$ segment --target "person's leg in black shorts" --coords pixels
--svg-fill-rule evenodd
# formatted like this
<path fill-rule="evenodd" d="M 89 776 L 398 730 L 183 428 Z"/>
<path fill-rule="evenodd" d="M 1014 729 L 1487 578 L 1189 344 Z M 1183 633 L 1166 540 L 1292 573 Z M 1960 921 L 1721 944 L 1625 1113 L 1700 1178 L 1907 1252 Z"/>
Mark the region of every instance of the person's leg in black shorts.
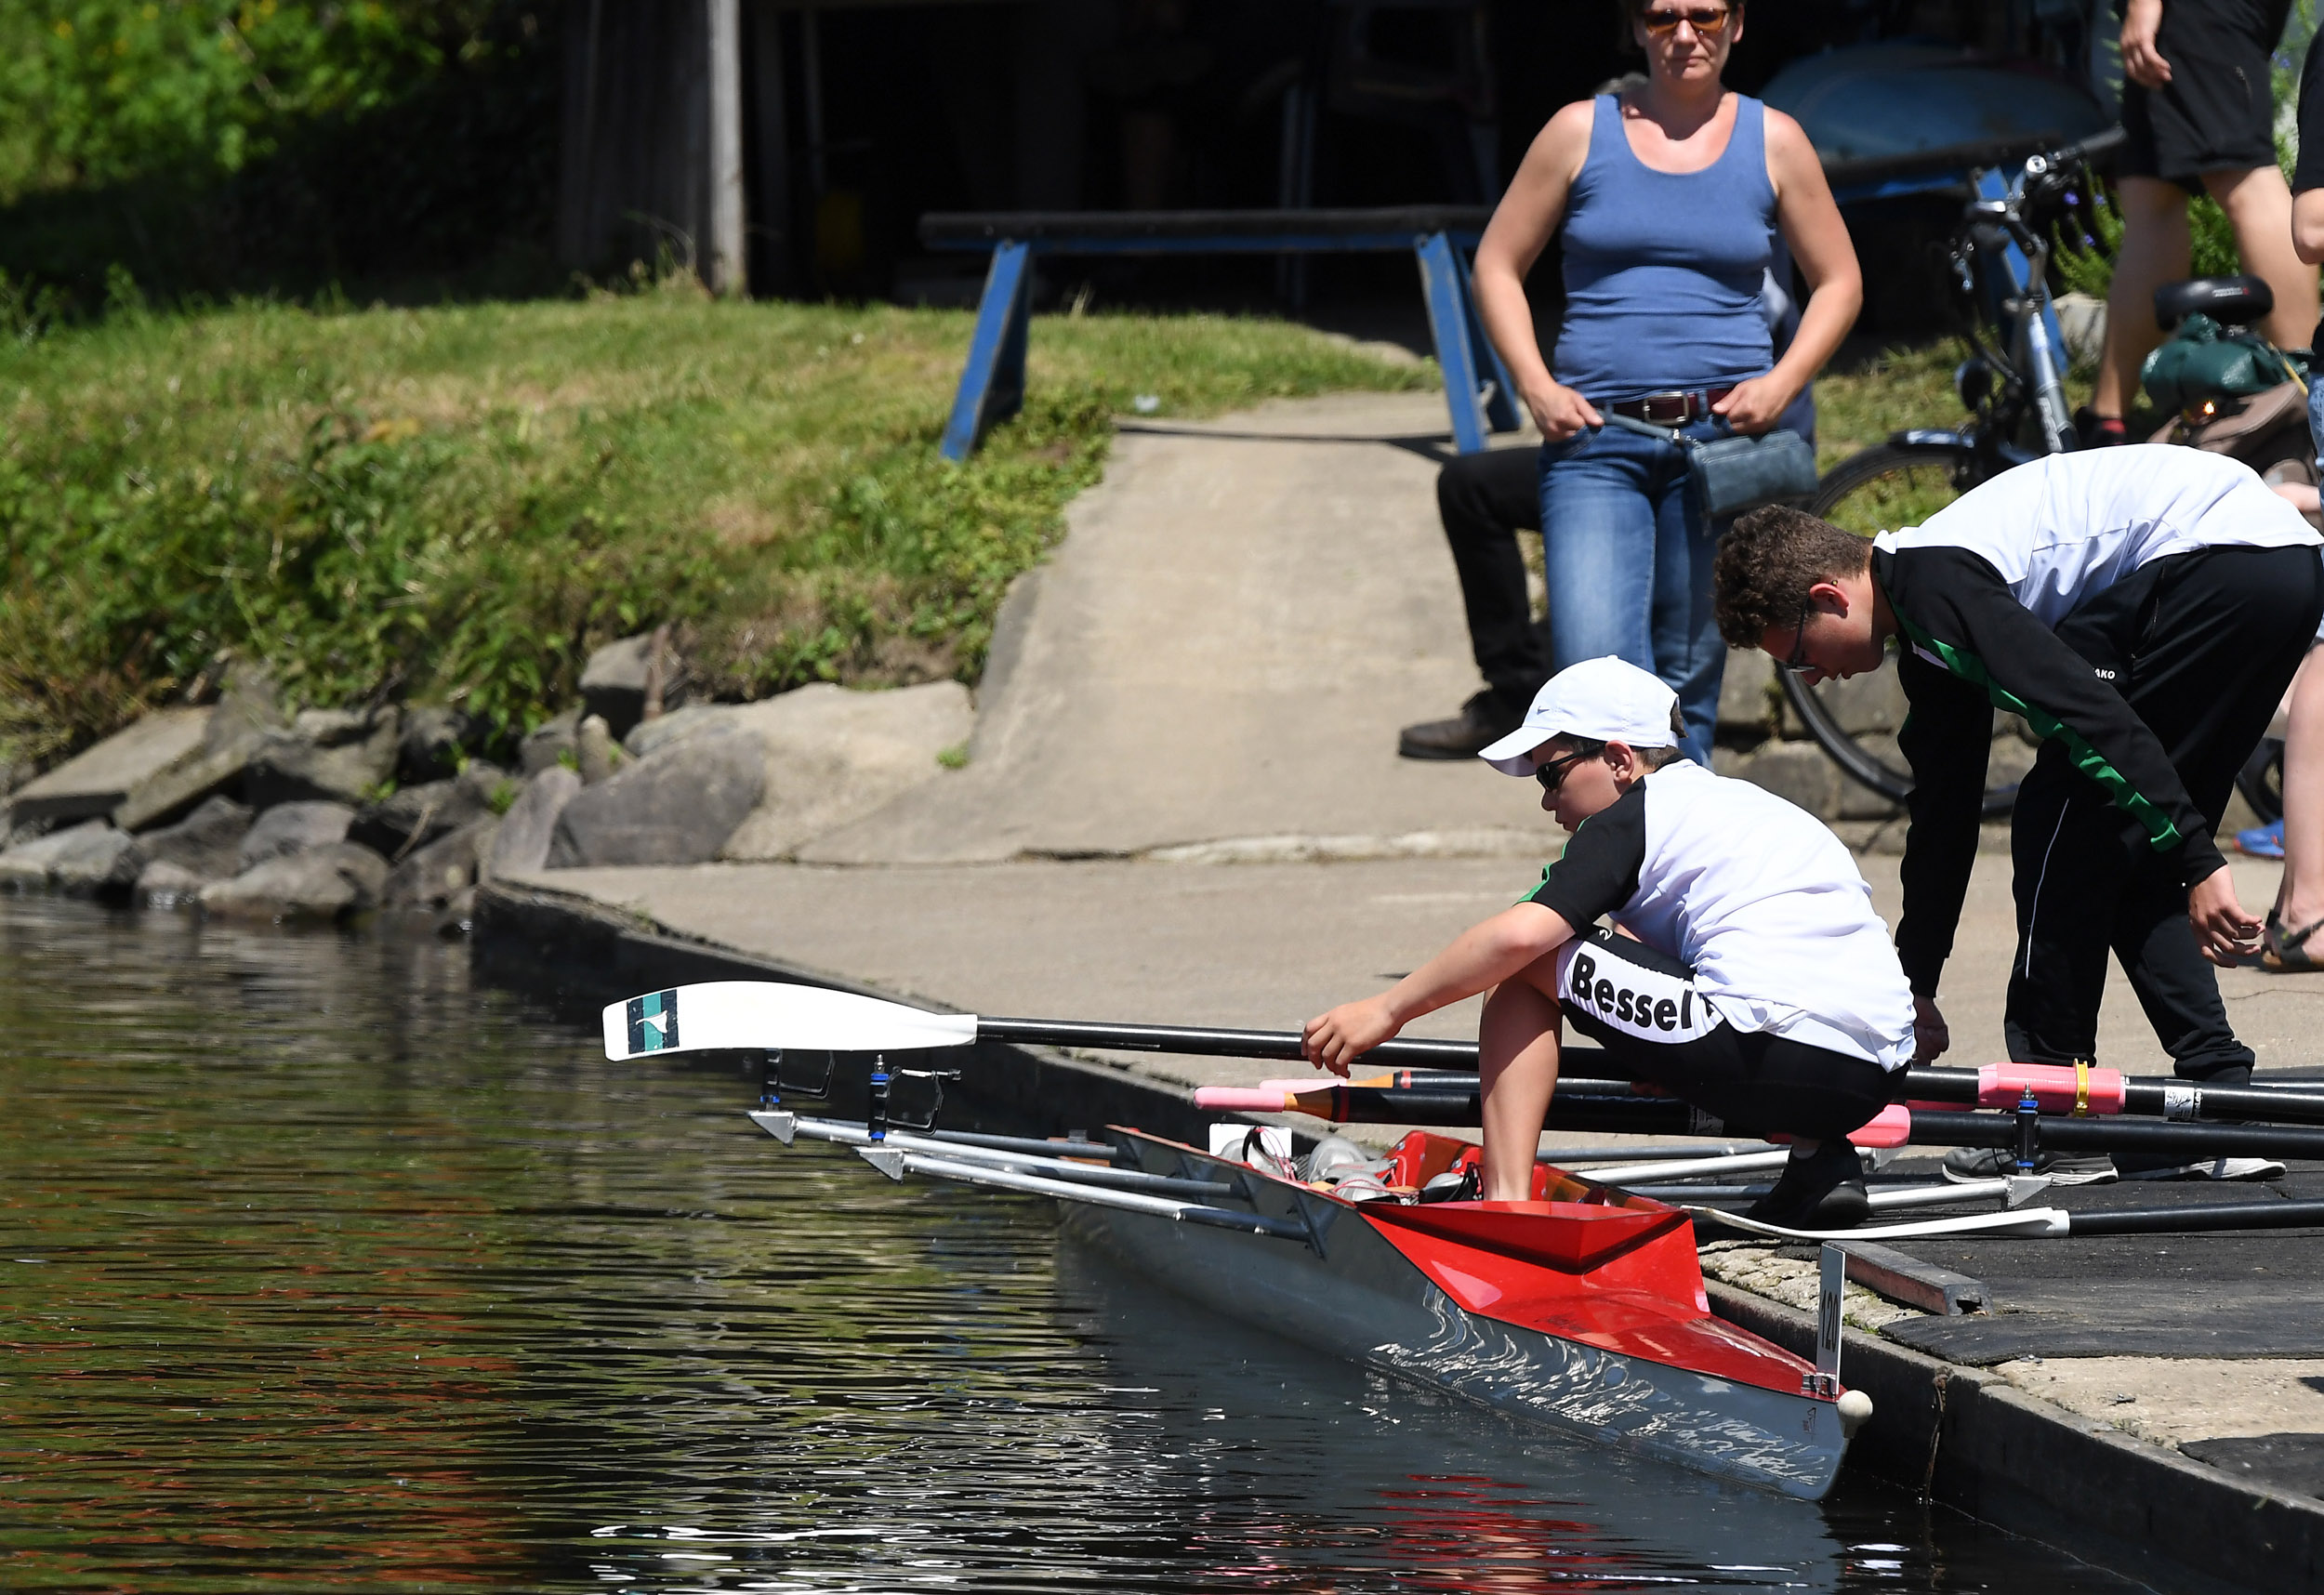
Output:
<path fill-rule="evenodd" d="M 1440 514 L 1460 586 L 1472 652 L 1486 685 L 1452 718 L 1406 726 L 1400 735 L 1399 753 L 1406 758 L 1465 760 L 1520 724 L 1534 696 L 1549 677 L 1552 658 L 1547 618 L 1534 619 L 1517 532 L 1539 530 L 1539 464 L 1532 449 L 1505 449 L 1459 456 L 1443 467 L 1436 487 Z"/>
<path fill-rule="evenodd" d="M 2169 83 L 2152 88 L 2131 80 L 2123 86 L 2122 123 L 2129 138 L 2118 161 L 2118 204 L 2125 225 L 2108 297 L 2106 340 L 2084 442 L 2123 442 L 2120 419 L 2137 401 L 2139 365 L 2162 336 L 2152 313 L 2154 290 L 2190 272 L 2186 196 L 2208 191 L 2228 215 L 2245 269 L 2268 282 L 2276 308 L 2258 329 L 2284 348 L 2306 343 L 2318 312 L 2315 272 L 2301 266 L 2290 244 L 2291 193 L 2274 156 L 2271 55 L 2283 32 L 2290 0 L 2165 0 L 2155 48 L 2171 68 Z"/>
<path fill-rule="evenodd" d="M 1480 1037 L 1488 1070 L 1501 1049 L 1494 1045 L 1496 1026 L 1512 1022 L 1554 1030 L 1560 1017 L 1600 1046 L 1613 1073 L 1657 1086 L 1723 1120 L 1730 1131 L 1744 1135 L 1789 1134 L 1802 1142 L 1776 1190 L 1751 1214 L 1778 1224 L 1839 1228 L 1860 1221 L 1867 1211 L 1860 1162 L 1846 1137 L 1876 1115 L 1890 1099 L 1888 1072 L 1869 1061 L 1760 1033 L 1737 1032 L 1700 1001 L 1686 966 L 1633 940 L 1593 929 L 1492 995 Z M 1485 1079 L 1486 1112 L 1495 1111 L 1496 1074 Z"/>
<path fill-rule="evenodd" d="M 2247 1078 L 2254 1056 L 2232 1035 L 2212 968 L 2197 951 L 2173 860 L 2153 850 L 2141 825 L 2071 766 L 2061 745 L 2048 744 L 2021 788 L 2012 827 L 2019 940 L 2013 960 L 2004 1033 L 2014 1061 L 2058 1063 L 2094 1058 L 2106 954 L 2117 956 L 2178 1074 L 2191 1079 Z M 2314 548 L 2217 548 L 2159 560 L 2099 594 L 2058 626 L 2058 636 L 2095 667 L 2114 670 L 2126 698 L 2161 742 L 2189 795 L 2215 830 L 2223 816 L 2236 772 L 2251 753 L 2314 636 L 2324 584 Z"/>

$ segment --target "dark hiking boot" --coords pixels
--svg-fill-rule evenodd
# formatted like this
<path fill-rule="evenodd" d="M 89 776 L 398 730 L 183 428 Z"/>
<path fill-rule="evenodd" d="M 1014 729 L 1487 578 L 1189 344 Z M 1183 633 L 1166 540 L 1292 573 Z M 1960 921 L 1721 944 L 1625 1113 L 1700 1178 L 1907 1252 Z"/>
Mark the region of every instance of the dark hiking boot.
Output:
<path fill-rule="evenodd" d="M 1451 761 L 1474 758 L 1487 745 L 1517 729 L 1523 722 L 1527 705 L 1512 708 L 1497 692 L 1487 689 L 1472 696 L 1456 718 L 1410 725 L 1400 732 L 1398 752 L 1403 758 Z"/>
<path fill-rule="evenodd" d="M 1842 1140 L 1827 1142 L 1816 1154 L 1803 1157 L 1795 1152 L 1786 1165 L 1775 1188 L 1745 1212 L 1744 1218 L 1789 1229 L 1834 1230 L 1852 1228 L 1868 1217 L 1870 1210 L 1859 1157 L 1852 1144 Z"/>

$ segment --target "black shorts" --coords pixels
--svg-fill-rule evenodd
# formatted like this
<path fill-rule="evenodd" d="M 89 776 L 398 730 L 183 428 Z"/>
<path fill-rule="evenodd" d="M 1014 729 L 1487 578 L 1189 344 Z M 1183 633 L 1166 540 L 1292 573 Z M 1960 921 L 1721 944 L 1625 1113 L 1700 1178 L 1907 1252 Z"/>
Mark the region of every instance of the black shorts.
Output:
<path fill-rule="evenodd" d="M 2284 30 L 2291 0 L 2177 0 L 2165 6 L 2157 41 L 2158 51 L 2172 68 L 2172 81 L 2158 91 L 2125 82 L 2120 120 L 2129 138 L 2119 156 L 2117 174 L 2173 181 L 2192 194 L 2202 191 L 2201 174 L 2217 171 L 2249 171 L 2276 165 L 2271 55 Z"/>
<path fill-rule="evenodd" d="M 1631 939 L 1594 928 L 1569 943 L 1559 955 L 1557 986 L 1561 1009 L 1573 1029 L 1603 1046 L 1614 1074 L 1657 1086 L 1723 1121 L 1732 1133 L 1758 1136 L 1779 1132 L 1820 1140 L 1842 1138 L 1871 1120 L 1890 1101 L 1890 1074 L 1869 1061 L 1768 1034 L 1735 1030 L 1700 1001 L 1687 966 Z"/>

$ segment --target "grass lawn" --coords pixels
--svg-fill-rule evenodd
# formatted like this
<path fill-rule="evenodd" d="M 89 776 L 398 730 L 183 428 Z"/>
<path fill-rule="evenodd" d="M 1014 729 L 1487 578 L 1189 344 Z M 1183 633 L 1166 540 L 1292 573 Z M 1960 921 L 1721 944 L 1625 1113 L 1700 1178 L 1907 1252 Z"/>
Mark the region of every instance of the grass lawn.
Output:
<path fill-rule="evenodd" d="M 1392 365 L 1290 323 L 1211 317 L 1048 316 L 1034 327 L 1027 410 L 961 468 L 935 455 L 971 323 L 965 312 L 713 302 L 688 289 L 579 301 L 332 312 L 256 303 L 187 315 L 117 314 L 99 325 L 0 343 L 0 741 L 17 755 L 48 756 L 108 732 L 231 656 L 263 657 L 299 701 L 326 706 L 394 697 L 458 704 L 508 735 L 564 704 L 590 648 L 664 620 L 677 624 L 703 684 L 720 696 L 760 696 L 810 679 L 896 683 L 977 672 L 1002 591 L 1060 536 L 1065 502 L 1098 477 L 1114 415 L 1148 395 L 1167 415 L 1213 413 L 1272 396 L 1433 386 L 1433 367 Z"/>

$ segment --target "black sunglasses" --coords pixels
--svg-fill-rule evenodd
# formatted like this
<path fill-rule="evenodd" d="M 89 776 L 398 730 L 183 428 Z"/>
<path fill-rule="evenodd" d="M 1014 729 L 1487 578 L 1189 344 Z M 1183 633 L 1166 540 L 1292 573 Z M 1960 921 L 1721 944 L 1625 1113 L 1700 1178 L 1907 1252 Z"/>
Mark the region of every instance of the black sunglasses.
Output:
<path fill-rule="evenodd" d="M 1803 610 L 1797 627 L 1793 645 L 1788 657 L 1778 663 L 1778 668 L 1794 675 L 1806 673 L 1815 667 L 1804 656 L 1804 625 L 1813 611 Z"/>
<path fill-rule="evenodd" d="M 1597 752 L 1583 752 L 1547 761 L 1537 767 L 1533 772 L 1535 778 L 1541 785 L 1546 794 L 1554 794 L 1572 769 L 1598 756 Z"/>

